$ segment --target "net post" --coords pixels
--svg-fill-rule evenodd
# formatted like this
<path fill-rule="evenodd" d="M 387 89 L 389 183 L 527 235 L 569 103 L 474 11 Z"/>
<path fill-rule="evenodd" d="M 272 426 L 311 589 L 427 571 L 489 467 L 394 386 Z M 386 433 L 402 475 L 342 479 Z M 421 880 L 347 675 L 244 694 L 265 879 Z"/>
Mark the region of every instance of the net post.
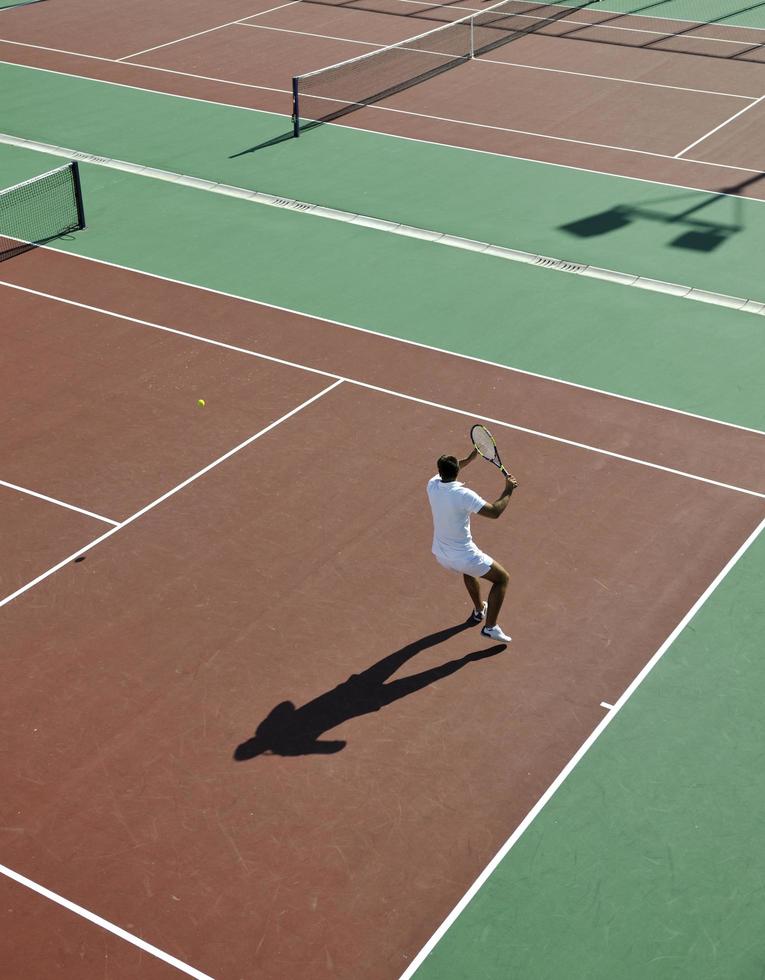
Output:
<path fill-rule="evenodd" d="M 78 161 L 72 161 L 70 164 L 79 226 L 83 230 L 86 226 L 79 166 Z"/>
<path fill-rule="evenodd" d="M 292 77 L 292 111 L 293 133 L 293 137 L 297 138 L 300 134 L 299 92 L 299 81 L 298 77 Z"/>
<path fill-rule="evenodd" d="M 475 19 L 473 15 L 470 18 L 470 58 L 474 59 L 475 55 L 474 32 L 474 23 Z"/>

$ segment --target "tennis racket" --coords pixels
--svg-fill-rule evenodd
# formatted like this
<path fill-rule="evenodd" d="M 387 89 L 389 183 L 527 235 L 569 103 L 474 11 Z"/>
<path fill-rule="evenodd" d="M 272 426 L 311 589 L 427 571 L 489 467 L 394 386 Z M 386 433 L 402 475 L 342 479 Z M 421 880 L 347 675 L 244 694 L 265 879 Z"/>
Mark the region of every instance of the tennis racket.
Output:
<path fill-rule="evenodd" d="M 470 431 L 470 437 L 473 444 L 478 453 L 484 458 L 499 468 L 502 473 L 508 478 L 510 475 L 502 463 L 494 438 L 486 427 L 480 424 L 474 424 Z"/>

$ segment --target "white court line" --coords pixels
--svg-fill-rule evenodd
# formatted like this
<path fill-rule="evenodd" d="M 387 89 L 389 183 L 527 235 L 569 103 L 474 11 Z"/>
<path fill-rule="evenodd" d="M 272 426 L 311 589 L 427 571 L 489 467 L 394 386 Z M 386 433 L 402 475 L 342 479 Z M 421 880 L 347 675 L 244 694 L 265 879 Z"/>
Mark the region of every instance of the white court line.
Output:
<path fill-rule="evenodd" d="M 756 100 L 758 96 L 751 96 L 739 94 L 657 83 L 609 75 L 599 75 L 590 73 L 518 63 L 507 61 L 500 61 L 480 56 L 478 60 L 484 63 L 520 68 L 536 71 L 550 72 L 562 75 L 570 75 L 598 80 L 613 81 L 628 84 L 687 92 L 705 95 L 710 95 L 748 101 Z"/>
<path fill-rule="evenodd" d="M 130 933 L 109 921 L 9 868 L 0 863 L 0 873 L 21 885 L 83 918 L 181 971 L 197 980 L 213 980 L 213 978 Z"/>
<path fill-rule="evenodd" d="M 164 43 L 123 56 L 115 61 L 121 62 L 137 56 L 157 50 L 217 31 L 239 23 L 245 18 L 239 18 L 239 19 L 224 23 L 211 28 L 172 40 Z M 259 13 L 247 15 L 247 19 L 276 11 L 299 1 L 297 0 L 290 0 L 288 2 Z"/>
<path fill-rule="evenodd" d="M 608 710 L 613 710 L 614 706 L 614 705 L 611 704 L 604 701 L 600 703 L 600 706 Z"/>
<path fill-rule="evenodd" d="M 234 81 L 135 62 L 119 62 L 114 59 L 61 49 L 0 38 L 0 44 L 7 44 L 64 54 L 79 58 L 98 61 L 130 68 L 135 67 L 161 73 L 204 80 L 235 87 L 289 94 L 285 89 Z M 277 113 L 269 110 L 259 109 L 174 93 L 168 93 L 158 89 L 150 89 L 135 85 L 46 68 L 5 61 L 0 61 L 1 64 L 73 78 L 82 81 L 93 82 L 140 91 L 160 96 L 167 96 L 207 104 L 283 117 L 285 113 Z"/>
<path fill-rule="evenodd" d="M 0 283 L 23 292 L 145 327 L 179 336 L 212 346 L 222 348 L 273 363 L 337 379 L 335 383 L 346 382 L 355 386 L 469 418 L 479 418 L 496 425 L 554 442 L 695 481 L 755 497 L 765 500 L 765 493 L 714 480 L 684 471 L 551 434 L 484 415 L 479 412 L 458 408 L 330 372 L 326 372 L 298 363 L 190 333 L 175 328 L 45 293 L 40 291 L 10 283 L 3 283 L 0 279 Z"/>
<path fill-rule="evenodd" d="M 659 404 L 528 370 L 457 352 L 412 340 L 389 335 L 367 328 L 267 302 L 188 282 L 85 255 L 72 255 L 76 259 L 118 269 L 161 281 L 194 289 L 268 309 L 272 309 L 351 330 L 375 337 L 484 365 L 506 372 L 515 373 L 638 405 L 758 435 L 765 435 L 765 431 Z M 17 284 L 0 278 L 0 284 L 47 298 L 111 315 L 122 316 L 93 307 Z M 38 246 L 44 249 L 65 254 L 49 246 Z M 216 343 L 208 338 L 192 336 L 205 342 Z"/>
<path fill-rule="evenodd" d="M 706 140 L 714 134 L 732 122 L 743 114 L 759 104 L 765 99 L 765 95 L 762 95 L 750 105 L 743 108 L 699 138 L 687 146 L 675 155 L 675 159 L 682 157 L 685 153 Z"/>
<path fill-rule="evenodd" d="M 440 147 L 469 154 L 476 154 L 537 164 L 601 176 L 607 176 L 640 183 L 691 191 L 716 197 L 732 197 L 762 204 L 762 199 L 748 198 L 726 191 L 712 191 L 708 189 L 605 170 L 598 170 L 544 159 L 463 146 L 456 144 L 353 126 L 353 130 L 375 136 Z M 131 84 L 86 76 L 54 69 L 9 62 L 0 59 L 0 64 L 95 83 L 130 89 L 155 95 L 261 114 L 286 118 L 285 113 L 205 99 Z M 280 94 L 291 95 L 287 90 L 227 80 L 209 76 L 195 75 L 155 66 L 124 62 L 127 67 L 134 67 L 215 82 L 223 85 L 276 92 Z M 684 157 L 664 156 L 680 163 L 688 163 L 754 175 L 765 174 L 764 170 Z M 118 64 L 111 59 L 8 40 L 0 38 L 0 43 L 35 48 Z M 342 124 L 331 122 L 325 125 L 338 126 Z"/>
<path fill-rule="evenodd" d="M 729 164 L 684 158 L 679 154 L 675 155 L 646 150 L 638 148 L 607 144 L 518 129 L 493 125 L 486 123 L 478 122 L 407 110 L 381 105 L 373 105 L 364 107 L 372 111 L 394 113 L 414 118 L 419 118 L 484 129 L 518 135 L 530 136 L 539 139 L 561 142 L 602 149 L 613 150 L 660 159 L 675 160 L 690 163 L 697 163 L 715 168 L 748 173 L 760 173 L 761 171 Z M 130 65 L 147 70 L 156 71 L 167 74 L 214 82 L 220 84 L 256 90 L 275 92 L 291 97 L 291 92 L 287 89 L 241 82 L 156 66 L 125 59 L 135 57 L 139 54 L 126 56 L 119 61 L 98 56 L 86 55 L 76 52 L 22 42 L 12 41 L 0 38 L 0 42 L 15 45 L 34 48 L 112 63 Z M 79 75 L 40 68 L 36 66 L 15 65 L 18 67 L 30 68 L 82 79 L 88 77 Z M 313 97 L 328 102 L 334 102 L 345 105 L 353 104 L 343 100 L 317 96 Z M 112 83 L 102 79 L 87 79 L 91 81 L 99 81 L 109 84 L 115 84 L 146 91 L 155 91 L 142 89 L 137 86 L 124 85 L 124 83 Z M 365 130 L 360 127 L 352 127 L 359 131 L 372 132 L 384 136 L 396 136 L 397 134 L 382 133 L 372 130 Z M 750 98 L 746 96 L 738 96 L 731 93 L 714 93 L 732 98 Z M 438 143 L 429 140 L 414 140 L 435 145 L 451 145 Z M 609 78 L 610 81 L 632 83 L 628 80 Z M 220 104 L 209 100 L 196 99 L 195 101 L 209 102 L 209 104 Z M 504 62 L 486 61 L 490 64 L 509 64 Z M 472 64 L 480 64 L 484 59 L 478 58 Z M 280 113 L 268 112 L 272 115 L 284 115 Z M 513 157 L 503 154 L 493 154 L 495 155 Z M 553 73 L 557 69 L 547 69 Z M 256 109 L 250 111 L 269 111 Z M 11 65 L 15 63 L 0 62 Z M 745 109 L 752 108 L 750 104 Z M 668 88 L 672 86 L 662 86 Z"/>
<path fill-rule="evenodd" d="M 689 610 L 653 656 L 631 683 L 610 711 L 605 716 L 561 771 L 464 895 L 402 974 L 399 980 L 410 980 L 437 944 L 460 915 L 560 787 L 587 752 L 617 716 L 621 709 L 661 659 L 674 641 L 756 540 L 765 527 L 765 518 L 750 535 Z"/>
<path fill-rule="evenodd" d="M 380 105 L 364 107 L 376 111 L 393 113 L 410 117 L 439 121 L 476 128 L 534 137 L 539 139 L 569 143 L 601 149 L 607 149 L 661 159 L 676 160 L 680 162 L 697 163 L 720 169 L 733 170 L 748 173 L 761 173 L 761 171 L 740 167 L 734 165 L 705 161 L 700 161 L 669 154 L 616 145 L 611 145 L 535 132 L 516 129 L 460 119 L 429 114 Z M 29 44 L 23 42 L 7 41 L 0 39 L 1 43 L 6 43 L 35 48 L 40 47 L 45 50 L 98 60 L 115 64 L 119 63 L 161 73 L 207 81 L 243 88 L 274 92 L 287 96 L 292 95 L 290 91 L 285 89 L 235 81 L 178 70 L 155 66 L 133 61 L 129 62 L 118 62 L 110 59 L 97 56 L 81 55 L 75 52 Z M 114 84 L 119 86 L 153 93 L 159 95 L 171 94 L 129 85 L 122 83 L 115 83 L 100 79 L 90 79 L 84 76 L 31 66 L 21 66 L 6 62 L 0 63 L 47 72 L 90 81 L 99 81 L 105 84 Z M 232 108 L 247 108 L 184 96 L 176 96 L 210 104 L 222 105 Z M 380 136 L 395 136 L 398 134 L 390 134 L 373 130 L 366 130 L 359 127 L 353 127 L 359 131 L 370 132 Z M 348 101 L 317 96 L 316 98 L 328 102 L 335 102 L 339 104 L 348 105 Z M 403 137 L 413 141 L 454 147 L 453 144 L 439 144 L 434 141 Z M 264 111 L 271 115 L 284 115 L 264 110 L 250 109 L 256 112 Z M 663 186 L 679 186 L 666 184 L 662 182 L 656 182 Z M 503 154 L 491 154 L 499 156 L 515 157 Z M 731 98 L 742 98 L 731 94 Z M 478 58 L 475 63 L 479 63 L 483 60 Z M 589 171 L 595 173 L 604 173 L 600 171 Z M 612 176 L 622 176 L 617 173 Z M 338 125 L 333 122 L 329 125 Z"/>
<path fill-rule="evenodd" d="M 95 513 L 46 495 L 21 486 L 10 483 L 4 480 L 0 480 L 0 485 L 18 492 L 35 497 L 56 505 L 112 525 L 119 526 L 118 522 Z"/>
<path fill-rule="evenodd" d="M 249 445 L 313 403 L 337 387 L 342 383 L 342 379 L 338 379 L 285 414 L 236 446 L 144 507 L 113 528 L 88 543 L 13 593 L 0 600 L 0 607 L 6 605 L 62 568 L 97 545 L 132 523 Z"/>
<path fill-rule="evenodd" d="M 587 78 L 598 80 L 665 89 L 750 101 L 756 100 L 758 96 L 751 96 L 659 83 L 608 75 L 601 75 L 584 72 L 491 59 L 481 56 L 476 60 L 482 64 L 489 64 L 505 67 Z M 382 50 L 396 45 L 394 44 L 362 41 L 348 38 L 257 24 L 238 23 L 238 26 L 298 35 L 312 38 L 325 39 L 370 47 L 378 47 Z M 404 39 L 400 44 L 402 50 L 407 50 Z"/>
<path fill-rule="evenodd" d="M 611 25 L 609 21 L 601 22 L 586 20 L 579 20 L 573 18 L 562 18 L 555 24 L 568 24 L 593 28 L 621 31 L 632 33 L 655 35 L 660 37 L 675 36 L 675 32 L 662 31 L 636 27 L 618 27 Z M 716 27 L 728 28 L 732 31 L 758 31 L 763 34 L 764 41 L 760 42 L 731 38 L 723 38 L 694 34 L 683 35 L 693 39 L 714 41 L 739 45 L 758 46 L 765 44 L 765 29 L 741 26 L 732 24 L 714 23 Z M 646 16 L 647 20 L 658 21 L 665 20 L 669 22 L 686 24 L 704 28 L 710 26 L 710 21 L 697 21 L 684 18 L 674 18 L 654 14 Z M 443 10 L 443 4 L 426 0 L 399 0 L 399 2 L 411 4 L 418 7 L 431 7 L 435 10 Z M 642 20 L 642 15 L 606 10 L 615 20 L 629 17 Z M 451 11 L 463 11 L 468 14 L 481 12 L 481 8 L 455 5 L 447 7 Z M 570 35 L 539 35 L 543 37 L 565 40 L 571 39 Z M 528 5 L 535 9 L 539 5 L 533 0 L 528 0 Z M 519 16 L 525 16 L 532 20 L 532 15 L 519 13 Z M 306 2 L 320 3 L 322 0 L 306 0 Z M 367 8 L 350 8 L 365 11 Z M 572 12 L 577 13 L 576 9 L 572 7 Z"/>
<path fill-rule="evenodd" d="M 655 158 L 673 160 L 680 159 L 680 156 L 666 153 L 619 145 L 604 144 L 597 142 L 564 137 L 557 135 L 525 130 L 456 118 L 397 108 L 380 104 L 372 105 L 364 105 L 337 98 L 309 94 L 307 97 L 322 102 L 348 106 L 358 106 L 380 112 L 391 113 L 463 126 L 518 135 L 530 136 L 534 138 L 622 152 Z M 751 171 L 747 169 L 725 164 L 717 164 L 706 161 L 699 161 L 708 166 L 723 167 L 727 169 Z M 743 108 L 736 116 L 757 104 L 758 100 Z M 470 64 L 480 64 L 482 59 L 478 58 Z M 307 121 L 316 121 L 308 115 Z"/>
<path fill-rule="evenodd" d="M 237 26 L 247 27 L 258 30 L 265 30 L 280 33 L 290 34 L 321 39 L 326 39 L 349 44 L 353 44 L 376 48 L 384 49 L 390 46 L 389 44 L 352 39 L 348 38 L 302 31 L 291 29 L 255 24 L 241 23 Z M 450 57 L 447 54 L 443 57 Z"/>
<path fill-rule="evenodd" d="M 447 234 L 441 231 L 419 228 L 380 218 L 325 207 L 312 203 L 277 197 L 266 192 L 220 184 L 214 181 L 86 153 L 70 148 L 36 142 L 0 133 L 0 143 L 60 156 L 138 176 L 151 178 L 226 196 L 232 196 L 247 202 L 340 222 L 443 246 L 462 249 L 552 271 L 563 272 L 622 286 L 638 288 L 699 302 L 704 302 L 755 315 L 765 315 L 765 304 L 751 298 L 737 297 L 701 289 L 685 284 L 671 283 L 620 271 L 612 270 L 508 248 Z"/>

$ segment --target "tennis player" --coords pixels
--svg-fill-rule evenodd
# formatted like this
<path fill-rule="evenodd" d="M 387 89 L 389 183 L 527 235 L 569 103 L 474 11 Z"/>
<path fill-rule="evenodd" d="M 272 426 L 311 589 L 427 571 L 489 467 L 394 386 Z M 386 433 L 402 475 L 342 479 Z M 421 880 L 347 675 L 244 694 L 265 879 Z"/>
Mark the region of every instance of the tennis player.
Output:
<path fill-rule="evenodd" d="M 469 518 L 474 514 L 494 519 L 499 518 L 506 508 L 517 481 L 509 474 L 505 479 L 505 487 L 499 498 L 490 505 L 476 493 L 457 480 L 458 473 L 479 454 L 474 450 L 462 460 L 450 455 L 443 455 L 437 460 L 438 474 L 428 481 L 427 491 L 433 517 L 434 529 L 432 551 L 439 563 L 449 570 L 461 573 L 474 607 L 472 618 L 476 624 L 486 619 L 481 633 L 488 638 L 507 644 L 512 640 L 496 623 L 506 593 L 509 577 L 508 572 L 488 555 L 478 549 L 472 538 Z M 487 602 L 481 601 L 480 586 L 481 577 L 492 583 Z"/>

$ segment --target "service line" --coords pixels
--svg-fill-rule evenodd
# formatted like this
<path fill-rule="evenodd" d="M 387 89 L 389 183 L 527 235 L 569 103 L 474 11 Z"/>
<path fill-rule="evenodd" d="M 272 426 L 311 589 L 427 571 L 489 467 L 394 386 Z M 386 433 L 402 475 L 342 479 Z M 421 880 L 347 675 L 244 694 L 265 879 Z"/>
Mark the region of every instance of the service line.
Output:
<path fill-rule="evenodd" d="M 171 327 L 47 293 L 13 283 L 0 280 L 0 284 L 33 295 L 148 328 L 180 336 L 193 341 L 228 350 L 284 366 L 335 379 L 335 383 L 324 391 L 329 390 L 344 381 L 355 386 L 469 418 L 480 419 L 499 426 L 586 451 L 664 472 L 672 475 L 758 498 L 765 499 L 765 493 L 723 482 L 635 457 L 495 418 L 491 418 L 473 410 L 448 405 L 343 375 L 314 368 L 310 366 Z"/>
<path fill-rule="evenodd" d="M 331 384 L 292 409 L 210 463 L 108 531 L 81 547 L 37 577 L 0 601 L 1 608 L 79 557 L 85 554 L 96 545 L 102 543 L 120 530 L 129 525 L 243 449 L 342 384 L 342 379 L 337 379 Z"/>

